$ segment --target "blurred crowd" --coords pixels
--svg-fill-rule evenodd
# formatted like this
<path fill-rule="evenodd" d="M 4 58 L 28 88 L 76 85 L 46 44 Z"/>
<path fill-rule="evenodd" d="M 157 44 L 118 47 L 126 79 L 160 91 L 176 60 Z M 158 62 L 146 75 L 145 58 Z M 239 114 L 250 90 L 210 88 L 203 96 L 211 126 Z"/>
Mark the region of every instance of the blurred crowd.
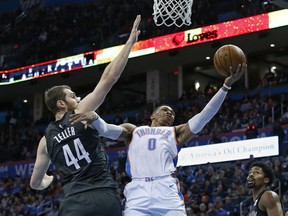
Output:
<path fill-rule="evenodd" d="M 55 181 L 47 190 L 39 191 L 32 190 L 29 185 L 30 180 L 30 176 L 24 177 L 14 177 L 8 176 L 0 180 L 0 216 L 36 216 L 45 209 L 42 208 L 43 204 L 48 203 L 51 208 L 47 213 L 41 215 L 52 216 L 57 216 L 58 214 L 59 201 L 61 200 L 62 196 L 62 189 L 60 181 Z"/>
<path fill-rule="evenodd" d="M 178 167 L 177 172 L 177 177 L 180 182 L 180 188 L 183 195 L 187 213 L 188 216 L 240 216 L 240 203 L 243 202 L 241 210 L 243 215 L 247 215 L 247 211 L 251 201 L 251 195 L 246 185 L 246 178 L 248 173 L 248 169 L 252 162 L 259 161 L 252 157 L 244 161 L 233 161 L 229 163 L 221 163 L 182 167 Z M 61 180 L 58 175 L 54 173 L 56 179 L 46 190 L 38 191 L 32 190 L 29 185 L 30 176 L 24 177 L 14 177 L 8 176 L 0 180 L 0 215 L 5 216 L 34 216 L 39 215 L 54 216 L 58 215 L 59 202 L 61 202 L 62 195 Z M 265 162 L 275 170 L 276 179 L 272 187 L 281 197 L 284 206 L 287 210 L 288 198 L 288 187 L 287 183 L 288 163 L 288 157 L 274 157 L 274 158 L 259 159 Z M 123 194 L 123 190 L 126 184 L 131 180 L 124 170 L 126 165 L 120 162 L 126 159 L 124 154 L 123 158 L 116 159 L 112 165 L 112 172 L 119 185 L 118 193 L 123 207 L 125 203 L 125 198 Z M 44 204 L 49 203 L 49 206 Z"/>
<path fill-rule="evenodd" d="M 189 29 L 235 19 L 259 14 L 280 9 L 269 1 L 259 0 L 255 1 L 243 0 L 236 0 L 231 3 L 224 0 L 217 0 L 194 1 L 192 9 L 192 25 L 179 28 L 162 26 L 158 27 L 154 23 L 152 15 L 153 11 L 153 0 L 111 0 L 109 1 L 99 0 L 89 3 L 81 3 L 73 5 L 60 5 L 48 7 L 41 7 L 23 11 L 19 8 L 13 11 L 0 14 L 0 55 L 4 55 L 0 62 L 0 70 L 9 69 L 41 62 L 108 47 L 122 44 L 125 42 L 130 31 L 131 24 L 137 14 L 142 14 L 141 33 L 141 40 L 170 33 Z"/>

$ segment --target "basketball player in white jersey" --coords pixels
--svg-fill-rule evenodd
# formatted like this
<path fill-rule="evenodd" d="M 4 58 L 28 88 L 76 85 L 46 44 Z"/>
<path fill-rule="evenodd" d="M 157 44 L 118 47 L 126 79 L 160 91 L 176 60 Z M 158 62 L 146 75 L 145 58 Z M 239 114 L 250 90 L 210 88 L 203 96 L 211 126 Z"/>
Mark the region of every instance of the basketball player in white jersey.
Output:
<path fill-rule="evenodd" d="M 71 123 L 85 120 L 91 121 L 94 128 L 98 130 L 100 136 L 125 141 L 128 148 L 128 161 L 130 165 L 130 170 L 125 170 L 131 175 L 132 181 L 126 185 L 124 192 L 126 199 L 124 214 L 126 216 L 153 216 L 179 216 L 186 215 L 183 197 L 179 190 L 178 179 L 171 176 L 176 170 L 173 159 L 177 157 L 178 152 L 177 147 L 181 146 L 201 130 L 211 119 L 218 111 L 233 83 L 240 79 L 247 69 L 247 64 L 238 65 L 237 71 L 230 71 L 231 75 L 225 79 L 223 86 L 213 97 L 201 112 L 190 119 L 187 123 L 172 127 L 175 117 L 175 113 L 171 107 L 164 105 L 155 109 L 151 116 L 151 126 L 143 126 L 137 127 L 134 125 L 126 123 L 119 126 L 107 123 L 94 112 L 79 113 L 71 116 Z"/>

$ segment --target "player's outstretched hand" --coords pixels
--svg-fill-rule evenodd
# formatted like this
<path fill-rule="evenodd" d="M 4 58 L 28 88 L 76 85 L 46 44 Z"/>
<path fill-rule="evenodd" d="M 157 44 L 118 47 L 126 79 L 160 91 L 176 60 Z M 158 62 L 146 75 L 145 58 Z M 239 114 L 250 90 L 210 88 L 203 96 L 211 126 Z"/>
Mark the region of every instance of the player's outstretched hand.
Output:
<path fill-rule="evenodd" d="M 245 63 L 243 63 L 238 65 L 237 70 L 233 71 L 232 69 L 232 65 L 230 68 L 230 76 L 225 79 L 224 83 L 228 86 L 230 86 L 242 77 L 243 74 L 247 72 L 247 64 Z"/>
<path fill-rule="evenodd" d="M 141 15 L 137 15 L 132 28 L 128 41 L 129 43 L 129 41 L 133 43 L 133 45 L 136 41 L 137 42 L 139 34 L 142 32 L 139 30 L 138 29 L 139 26 L 141 21 Z"/>
<path fill-rule="evenodd" d="M 72 123 L 70 124 L 74 124 L 78 122 L 87 122 L 87 124 L 90 124 L 99 117 L 98 116 L 94 111 L 90 111 L 88 112 L 80 113 L 76 113 L 71 115 L 69 121 Z"/>

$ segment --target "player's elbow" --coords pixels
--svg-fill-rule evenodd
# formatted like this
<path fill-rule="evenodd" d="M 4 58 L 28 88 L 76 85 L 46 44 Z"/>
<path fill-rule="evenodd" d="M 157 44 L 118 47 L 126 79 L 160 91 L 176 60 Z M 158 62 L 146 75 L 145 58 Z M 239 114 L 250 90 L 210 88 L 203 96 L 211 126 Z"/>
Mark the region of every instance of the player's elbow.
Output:
<path fill-rule="evenodd" d="M 114 77 L 110 77 L 105 81 L 108 83 L 105 85 L 110 87 L 110 88 L 118 81 L 119 77 L 120 76 L 116 77 L 118 76 L 112 76 Z"/>
<path fill-rule="evenodd" d="M 31 178 L 30 183 L 30 187 L 35 190 L 39 190 L 40 182 L 38 181 L 36 181 Z"/>
<path fill-rule="evenodd" d="M 111 69 L 104 74 L 103 75 L 101 79 L 102 82 L 105 83 L 105 86 L 112 87 L 118 80 L 120 76 L 119 74 L 119 76 L 115 75 L 115 71 L 114 73 L 113 69 L 109 68 Z"/>

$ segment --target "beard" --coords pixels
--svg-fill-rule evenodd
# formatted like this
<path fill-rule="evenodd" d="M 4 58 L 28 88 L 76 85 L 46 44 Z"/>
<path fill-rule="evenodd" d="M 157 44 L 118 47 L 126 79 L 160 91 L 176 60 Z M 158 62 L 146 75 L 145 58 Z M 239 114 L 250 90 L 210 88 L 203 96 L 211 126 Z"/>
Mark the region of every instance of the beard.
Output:
<path fill-rule="evenodd" d="M 69 111 L 73 111 L 77 108 L 77 104 L 68 104 L 67 102 L 67 110 Z"/>

